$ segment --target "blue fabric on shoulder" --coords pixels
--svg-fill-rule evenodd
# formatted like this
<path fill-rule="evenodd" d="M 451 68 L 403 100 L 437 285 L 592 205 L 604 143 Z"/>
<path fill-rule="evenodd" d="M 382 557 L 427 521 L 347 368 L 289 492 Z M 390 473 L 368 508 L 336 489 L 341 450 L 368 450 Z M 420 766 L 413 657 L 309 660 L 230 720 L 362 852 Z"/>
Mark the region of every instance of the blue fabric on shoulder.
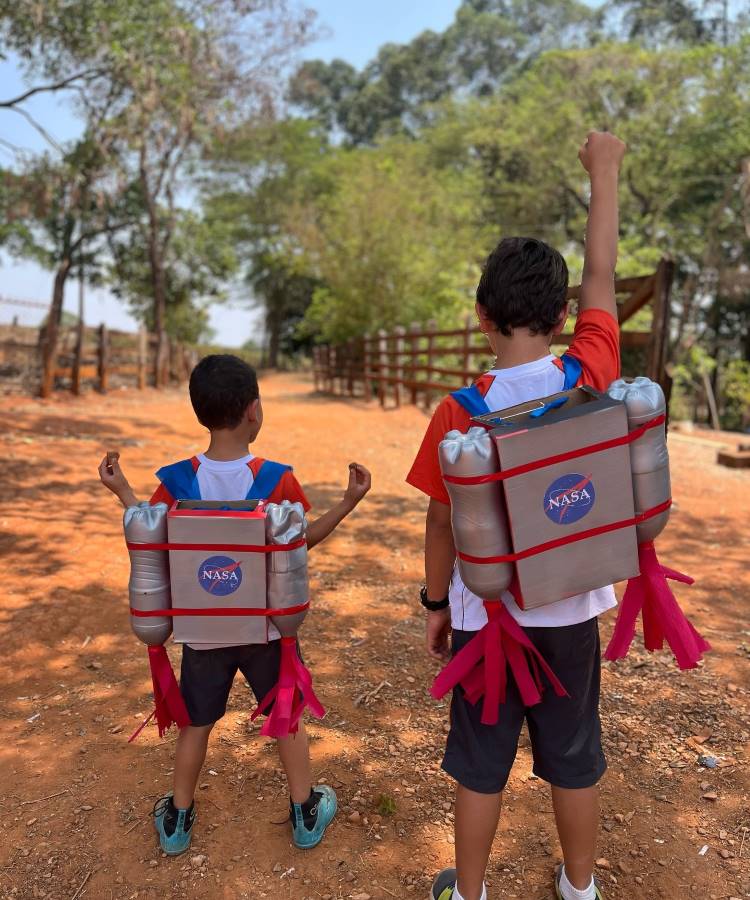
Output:
<path fill-rule="evenodd" d="M 278 485 L 285 472 L 290 471 L 292 467 L 271 461 L 265 460 L 261 466 L 245 499 L 250 500 L 266 500 Z"/>
<path fill-rule="evenodd" d="M 175 500 L 201 500 L 200 489 L 191 458 L 160 468 L 155 475 L 166 488 Z"/>
<path fill-rule="evenodd" d="M 451 395 L 471 416 L 477 416 L 486 414 L 491 412 L 484 398 L 475 384 L 450 393 Z"/>
<path fill-rule="evenodd" d="M 564 382 L 562 390 L 566 391 L 575 388 L 582 374 L 582 367 L 580 362 L 574 357 L 568 354 L 563 354 L 560 359 L 563 367 L 564 377 Z"/>

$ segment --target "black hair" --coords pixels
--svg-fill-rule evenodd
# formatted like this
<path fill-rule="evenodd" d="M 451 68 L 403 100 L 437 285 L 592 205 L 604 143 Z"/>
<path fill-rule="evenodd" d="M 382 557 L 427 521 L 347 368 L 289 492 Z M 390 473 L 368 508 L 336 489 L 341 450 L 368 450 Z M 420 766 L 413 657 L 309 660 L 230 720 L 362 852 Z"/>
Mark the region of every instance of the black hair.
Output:
<path fill-rule="evenodd" d="M 230 429 L 239 425 L 248 406 L 259 397 L 259 392 L 256 372 L 251 366 L 236 356 L 229 354 L 215 354 L 204 357 L 195 367 L 190 375 L 189 392 L 193 408 L 200 423 L 210 430 Z"/>
<path fill-rule="evenodd" d="M 489 318 L 505 336 L 510 336 L 515 327 L 528 327 L 532 334 L 550 334 L 559 319 L 566 302 L 569 276 L 566 263 L 560 253 L 542 241 L 533 238 L 513 237 L 503 239 L 492 252 L 486 261 L 476 293 L 477 302 L 485 309 Z"/>

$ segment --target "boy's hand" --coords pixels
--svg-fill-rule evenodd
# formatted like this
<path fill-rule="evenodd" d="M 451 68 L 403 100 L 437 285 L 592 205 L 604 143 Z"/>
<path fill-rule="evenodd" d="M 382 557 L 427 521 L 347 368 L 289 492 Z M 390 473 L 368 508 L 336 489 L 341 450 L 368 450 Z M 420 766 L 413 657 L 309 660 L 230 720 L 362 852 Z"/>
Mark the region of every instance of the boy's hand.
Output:
<path fill-rule="evenodd" d="M 579 151 L 579 158 L 583 166 L 593 179 L 601 174 L 618 173 L 627 148 L 625 143 L 609 132 L 598 132 L 594 131 L 589 133 L 587 140 Z"/>
<path fill-rule="evenodd" d="M 360 464 L 352 462 L 349 466 L 349 482 L 344 497 L 345 503 L 353 509 L 364 497 L 369 491 L 371 487 L 371 475 L 368 469 Z"/>
<path fill-rule="evenodd" d="M 451 631 L 451 625 L 450 608 L 443 610 L 427 612 L 426 627 L 426 634 L 427 650 L 429 655 L 443 662 L 447 662 L 450 658 L 449 636 Z"/>
<path fill-rule="evenodd" d="M 137 499 L 133 491 L 119 465 L 119 453 L 109 452 L 102 460 L 99 466 L 99 476 L 103 485 L 120 499 L 125 507 L 137 505 Z"/>

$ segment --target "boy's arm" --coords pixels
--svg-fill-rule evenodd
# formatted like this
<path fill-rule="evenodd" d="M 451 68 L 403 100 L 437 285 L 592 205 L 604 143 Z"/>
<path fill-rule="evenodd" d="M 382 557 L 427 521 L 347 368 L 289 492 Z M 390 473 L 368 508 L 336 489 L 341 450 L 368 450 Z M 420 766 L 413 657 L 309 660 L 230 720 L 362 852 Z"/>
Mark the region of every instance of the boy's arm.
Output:
<path fill-rule="evenodd" d="M 617 310 L 614 286 L 619 231 L 618 194 L 619 171 L 627 146 L 611 133 L 591 132 L 579 153 L 580 161 L 591 177 L 591 196 L 586 236 L 583 274 L 579 302 L 579 311 L 601 309 L 608 312 L 617 320 Z"/>
<path fill-rule="evenodd" d="M 371 488 L 371 476 L 369 471 L 362 465 L 352 462 L 349 467 L 349 482 L 342 500 L 313 522 L 308 525 L 307 534 L 307 543 L 308 549 L 312 548 L 330 535 L 345 517 L 349 515 Z"/>
<path fill-rule="evenodd" d="M 113 453 L 108 453 L 101 462 L 98 470 L 100 479 L 104 486 L 118 497 L 125 508 L 138 505 L 138 500 L 122 471 L 119 464 L 119 454 Z"/>
<path fill-rule="evenodd" d="M 427 599 L 438 602 L 448 596 L 456 555 L 450 519 L 450 505 L 431 498 L 429 504 L 426 521 L 425 540 L 425 570 Z M 429 655 L 446 662 L 450 655 L 448 639 L 450 631 L 450 609 L 427 612 L 426 628 L 427 648 Z"/>

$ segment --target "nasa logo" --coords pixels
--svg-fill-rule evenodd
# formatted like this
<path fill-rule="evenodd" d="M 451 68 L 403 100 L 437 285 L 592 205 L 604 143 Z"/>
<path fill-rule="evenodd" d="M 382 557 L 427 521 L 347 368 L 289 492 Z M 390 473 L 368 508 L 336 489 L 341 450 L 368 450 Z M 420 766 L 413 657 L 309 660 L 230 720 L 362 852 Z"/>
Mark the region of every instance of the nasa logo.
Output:
<path fill-rule="evenodd" d="M 225 556 L 213 556 L 203 561 L 200 565 L 198 571 L 198 582 L 206 592 L 216 596 L 226 596 L 235 592 L 240 586 L 242 582 L 242 572 L 240 567 L 241 563 Z"/>
<path fill-rule="evenodd" d="M 556 524 L 564 525 L 574 523 L 580 520 L 589 513 L 595 503 L 596 497 L 595 489 L 590 476 L 574 473 L 570 473 L 557 478 L 547 489 L 544 496 L 544 511 L 548 518 Z"/>

